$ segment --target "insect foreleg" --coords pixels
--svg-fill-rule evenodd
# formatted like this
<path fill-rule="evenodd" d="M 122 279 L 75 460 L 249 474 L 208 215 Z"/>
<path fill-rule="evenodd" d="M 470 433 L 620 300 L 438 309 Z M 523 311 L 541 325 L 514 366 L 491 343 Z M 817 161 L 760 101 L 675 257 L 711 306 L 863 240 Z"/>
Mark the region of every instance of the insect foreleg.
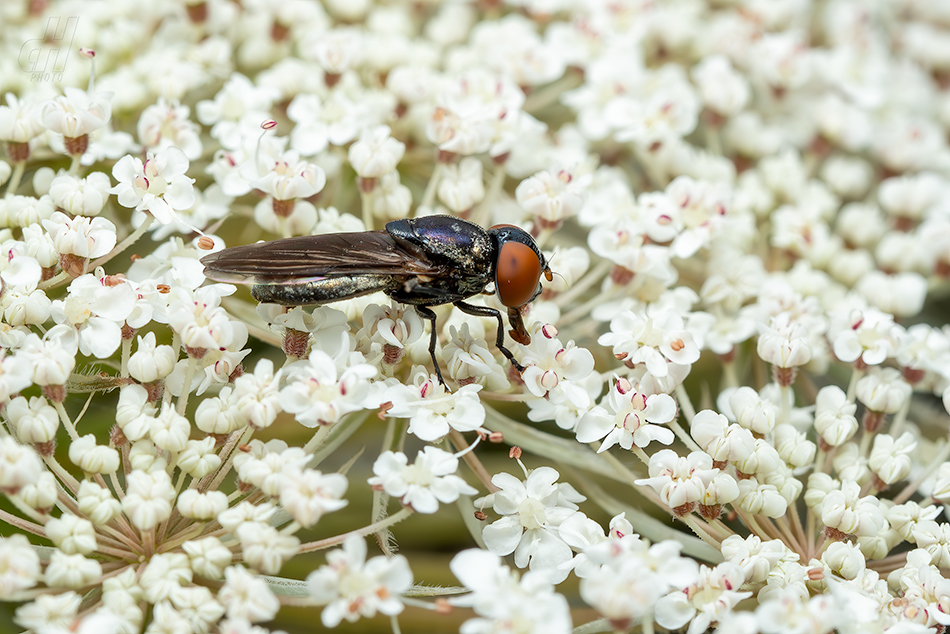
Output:
<path fill-rule="evenodd" d="M 467 314 L 475 316 L 495 318 L 498 323 L 496 339 L 496 346 L 506 357 L 510 361 L 512 365 L 519 373 L 523 372 L 525 368 L 516 360 L 513 355 L 504 345 L 505 329 L 502 314 L 498 310 L 488 307 L 472 305 L 462 301 L 458 301 L 453 304 Z"/>

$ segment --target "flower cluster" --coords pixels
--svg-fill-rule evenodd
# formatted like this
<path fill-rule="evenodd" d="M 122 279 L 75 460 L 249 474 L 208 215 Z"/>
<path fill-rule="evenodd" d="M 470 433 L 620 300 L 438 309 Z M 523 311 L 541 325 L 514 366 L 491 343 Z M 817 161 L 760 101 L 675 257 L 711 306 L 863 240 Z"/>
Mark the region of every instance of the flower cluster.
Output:
<path fill-rule="evenodd" d="M 382 614 L 393 623 L 406 610 L 465 613 L 462 632 L 644 631 L 731 632 L 944 632 L 950 614 L 950 335 L 945 306 L 950 276 L 950 8 L 938 0 L 699 0 L 604 2 L 509 0 L 494 3 L 252 2 L 190 0 L 159 7 L 35 2 L 0 9 L 0 85 L 0 359 L 0 599 L 16 627 L 32 632 L 259 634 L 285 627 L 280 606 L 311 607 L 327 628 Z M 436 214 L 530 231 L 552 271 L 524 307 L 502 306 L 502 266 L 489 266 L 482 287 L 463 287 L 457 264 L 385 233 L 388 221 Z M 204 272 L 201 257 L 255 241 L 351 232 L 414 257 L 403 267 L 370 266 L 329 282 L 333 266 L 299 277 L 282 275 L 280 258 L 249 275 Z M 466 527 L 445 579 L 417 579 L 411 557 L 394 554 L 403 519 L 439 521 L 460 510 Z M 282 306 L 251 297 L 310 297 L 318 287 L 335 305 Z M 325 549 L 324 566 L 294 575 L 288 561 Z M 444 305 L 412 306 L 435 282 Z M 512 469 L 499 469 L 492 445 L 507 443 Z"/>

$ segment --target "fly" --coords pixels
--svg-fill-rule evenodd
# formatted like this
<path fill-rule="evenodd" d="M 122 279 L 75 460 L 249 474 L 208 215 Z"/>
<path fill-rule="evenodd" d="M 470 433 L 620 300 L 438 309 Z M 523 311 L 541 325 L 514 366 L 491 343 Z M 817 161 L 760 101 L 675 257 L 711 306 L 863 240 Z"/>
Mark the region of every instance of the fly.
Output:
<path fill-rule="evenodd" d="M 521 309 L 541 293 L 540 277 L 552 281 L 552 272 L 532 236 L 514 225 L 497 225 L 485 230 L 473 223 L 452 216 L 438 215 L 390 221 L 383 230 L 295 237 L 224 249 L 201 259 L 206 277 L 219 282 L 253 284 L 251 295 L 258 301 L 290 306 L 327 304 L 381 291 L 398 302 L 414 306 L 418 314 L 431 323 L 429 350 L 440 383 L 445 384 L 435 352 L 437 339 L 436 316 L 430 307 L 451 303 L 467 314 L 497 319 L 496 346 L 520 373 L 524 368 L 504 345 L 505 328 L 501 312 L 493 308 L 469 304 L 464 300 L 481 293 L 492 283 L 501 303 L 506 307 L 512 340 L 527 345 L 531 340 L 521 316 Z"/>

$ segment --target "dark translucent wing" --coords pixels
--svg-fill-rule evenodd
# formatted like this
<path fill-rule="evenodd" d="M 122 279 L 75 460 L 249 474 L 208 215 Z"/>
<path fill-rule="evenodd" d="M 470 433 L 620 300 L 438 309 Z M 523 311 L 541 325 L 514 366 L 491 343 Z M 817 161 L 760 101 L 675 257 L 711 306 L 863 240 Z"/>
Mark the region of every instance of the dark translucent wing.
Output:
<path fill-rule="evenodd" d="M 220 282 L 239 283 L 259 283 L 300 284 L 322 278 L 344 275 L 373 274 L 387 274 L 430 275 L 438 272 L 437 267 L 426 259 L 422 252 L 415 252 L 397 242 L 385 230 L 295 237 L 229 248 L 202 258 L 206 277 Z"/>

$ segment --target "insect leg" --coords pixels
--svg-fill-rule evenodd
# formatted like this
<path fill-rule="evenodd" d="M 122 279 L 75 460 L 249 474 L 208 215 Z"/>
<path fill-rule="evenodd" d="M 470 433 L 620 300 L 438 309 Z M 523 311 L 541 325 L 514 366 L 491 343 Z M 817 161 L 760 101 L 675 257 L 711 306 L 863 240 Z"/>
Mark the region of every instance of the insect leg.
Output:
<path fill-rule="evenodd" d="M 430 337 L 429 350 L 430 356 L 433 362 L 436 374 L 441 385 L 446 386 L 436 355 L 437 332 L 436 321 L 436 315 L 429 307 L 416 305 L 416 310 L 419 315 L 430 322 Z"/>
<path fill-rule="evenodd" d="M 494 308 L 474 305 L 466 303 L 462 301 L 458 301 L 453 304 L 467 314 L 475 316 L 486 317 L 490 317 L 496 319 L 498 323 L 496 342 L 496 346 L 506 357 L 518 372 L 523 372 L 525 368 L 516 360 L 511 352 L 504 345 L 505 328 L 502 316 L 500 312 Z"/>

